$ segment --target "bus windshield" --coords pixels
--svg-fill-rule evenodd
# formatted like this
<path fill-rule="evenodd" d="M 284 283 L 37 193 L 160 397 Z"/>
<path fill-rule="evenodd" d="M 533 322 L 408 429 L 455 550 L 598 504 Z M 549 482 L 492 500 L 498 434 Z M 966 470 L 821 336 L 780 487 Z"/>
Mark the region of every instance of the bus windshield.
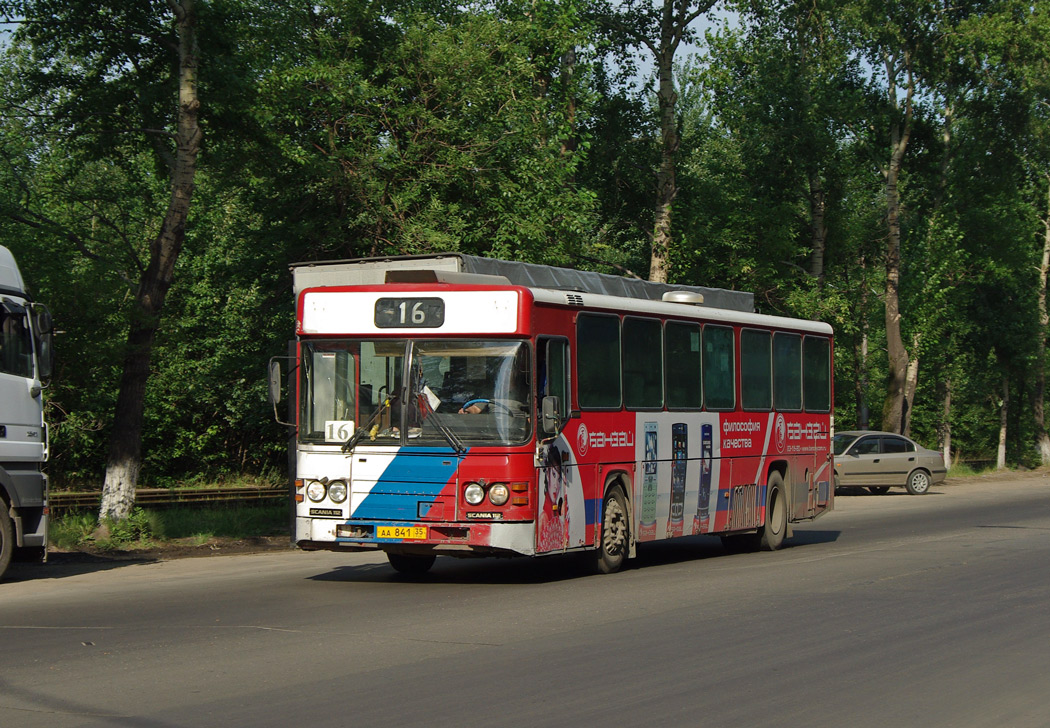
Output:
<path fill-rule="evenodd" d="M 531 359 L 528 344 L 516 341 L 424 340 L 330 341 L 303 342 L 300 381 L 300 441 L 320 444 L 367 443 L 418 446 L 450 445 L 457 450 L 461 446 L 523 443 L 531 434 Z"/>

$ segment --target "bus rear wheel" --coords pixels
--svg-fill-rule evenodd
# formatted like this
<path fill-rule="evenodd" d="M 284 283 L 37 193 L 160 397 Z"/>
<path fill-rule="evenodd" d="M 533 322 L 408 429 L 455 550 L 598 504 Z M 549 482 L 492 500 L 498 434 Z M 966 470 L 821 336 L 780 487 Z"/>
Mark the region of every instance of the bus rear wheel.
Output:
<path fill-rule="evenodd" d="M 768 477 L 767 486 L 766 518 L 764 525 L 754 532 L 728 534 L 721 537 L 723 546 L 727 552 L 732 554 L 759 551 L 773 551 L 779 549 L 783 543 L 787 531 L 788 511 L 782 475 L 775 472 Z"/>
<path fill-rule="evenodd" d="M 765 524 L 759 531 L 759 549 L 767 551 L 773 551 L 779 549 L 783 543 L 787 531 L 788 515 L 787 501 L 785 496 L 783 478 L 779 473 L 775 472 L 769 476 L 767 483 L 767 499 Z"/>
<path fill-rule="evenodd" d="M 424 555 L 402 554 L 388 552 L 387 557 L 392 567 L 399 573 L 412 576 L 418 576 L 427 573 L 435 562 L 436 558 L 434 555 Z"/>
<path fill-rule="evenodd" d="M 626 507 L 623 495 L 618 488 L 613 488 L 605 498 L 603 504 L 601 537 L 595 564 L 597 571 L 604 574 L 614 573 L 621 568 L 626 557 L 628 548 L 629 530 Z"/>

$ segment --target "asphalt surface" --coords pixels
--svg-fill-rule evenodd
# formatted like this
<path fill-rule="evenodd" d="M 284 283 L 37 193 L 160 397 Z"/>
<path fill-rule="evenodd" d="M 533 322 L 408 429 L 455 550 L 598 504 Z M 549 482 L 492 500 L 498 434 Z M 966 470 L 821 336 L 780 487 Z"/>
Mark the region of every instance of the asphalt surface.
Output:
<path fill-rule="evenodd" d="M 839 496 L 833 514 L 796 528 L 795 537 L 779 552 L 727 555 L 716 538 L 694 538 L 649 546 L 619 575 L 592 576 L 580 558 L 438 561 L 431 575 L 416 582 L 395 575 L 381 555 L 281 552 L 149 562 L 94 561 L 18 567 L 0 589 L 0 727 L 127 726 L 576 726 L 1040 726 L 1050 724 L 1050 478 L 1037 475 L 935 486 L 929 495 Z"/>

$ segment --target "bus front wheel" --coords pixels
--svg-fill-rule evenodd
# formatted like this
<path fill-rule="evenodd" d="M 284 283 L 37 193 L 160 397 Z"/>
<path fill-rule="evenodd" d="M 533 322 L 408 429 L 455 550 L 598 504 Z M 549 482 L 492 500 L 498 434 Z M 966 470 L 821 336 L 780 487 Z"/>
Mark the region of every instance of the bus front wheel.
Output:
<path fill-rule="evenodd" d="M 596 558 L 596 567 L 599 572 L 605 574 L 614 573 L 620 569 L 626 557 L 628 546 L 629 531 L 626 506 L 623 495 L 618 488 L 613 488 L 604 498 L 601 526 L 601 537 Z"/>
<path fill-rule="evenodd" d="M 414 576 L 418 576 L 427 573 L 435 562 L 436 558 L 434 555 L 417 555 L 401 554 L 388 552 L 387 555 L 390 565 L 399 573 Z"/>

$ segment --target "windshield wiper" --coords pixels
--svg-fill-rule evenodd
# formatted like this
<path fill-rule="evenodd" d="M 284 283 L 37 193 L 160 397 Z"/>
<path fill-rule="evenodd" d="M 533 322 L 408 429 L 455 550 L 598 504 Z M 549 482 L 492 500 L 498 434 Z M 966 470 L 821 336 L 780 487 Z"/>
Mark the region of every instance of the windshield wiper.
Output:
<path fill-rule="evenodd" d="M 429 400 L 425 392 L 420 391 L 418 395 L 420 403 L 427 412 L 432 421 L 442 435 L 457 454 L 463 454 L 467 449 L 455 433 L 443 420 L 434 409 Z"/>
<path fill-rule="evenodd" d="M 397 399 L 397 395 L 392 395 L 385 398 L 369 418 L 365 425 L 358 428 L 356 432 L 342 445 L 341 450 L 343 453 L 347 453 L 355 447 L 365 435 L 369 436 L 371 440 L 375 440 L 378 428 L 376 422 L 383 412 Z"/>

